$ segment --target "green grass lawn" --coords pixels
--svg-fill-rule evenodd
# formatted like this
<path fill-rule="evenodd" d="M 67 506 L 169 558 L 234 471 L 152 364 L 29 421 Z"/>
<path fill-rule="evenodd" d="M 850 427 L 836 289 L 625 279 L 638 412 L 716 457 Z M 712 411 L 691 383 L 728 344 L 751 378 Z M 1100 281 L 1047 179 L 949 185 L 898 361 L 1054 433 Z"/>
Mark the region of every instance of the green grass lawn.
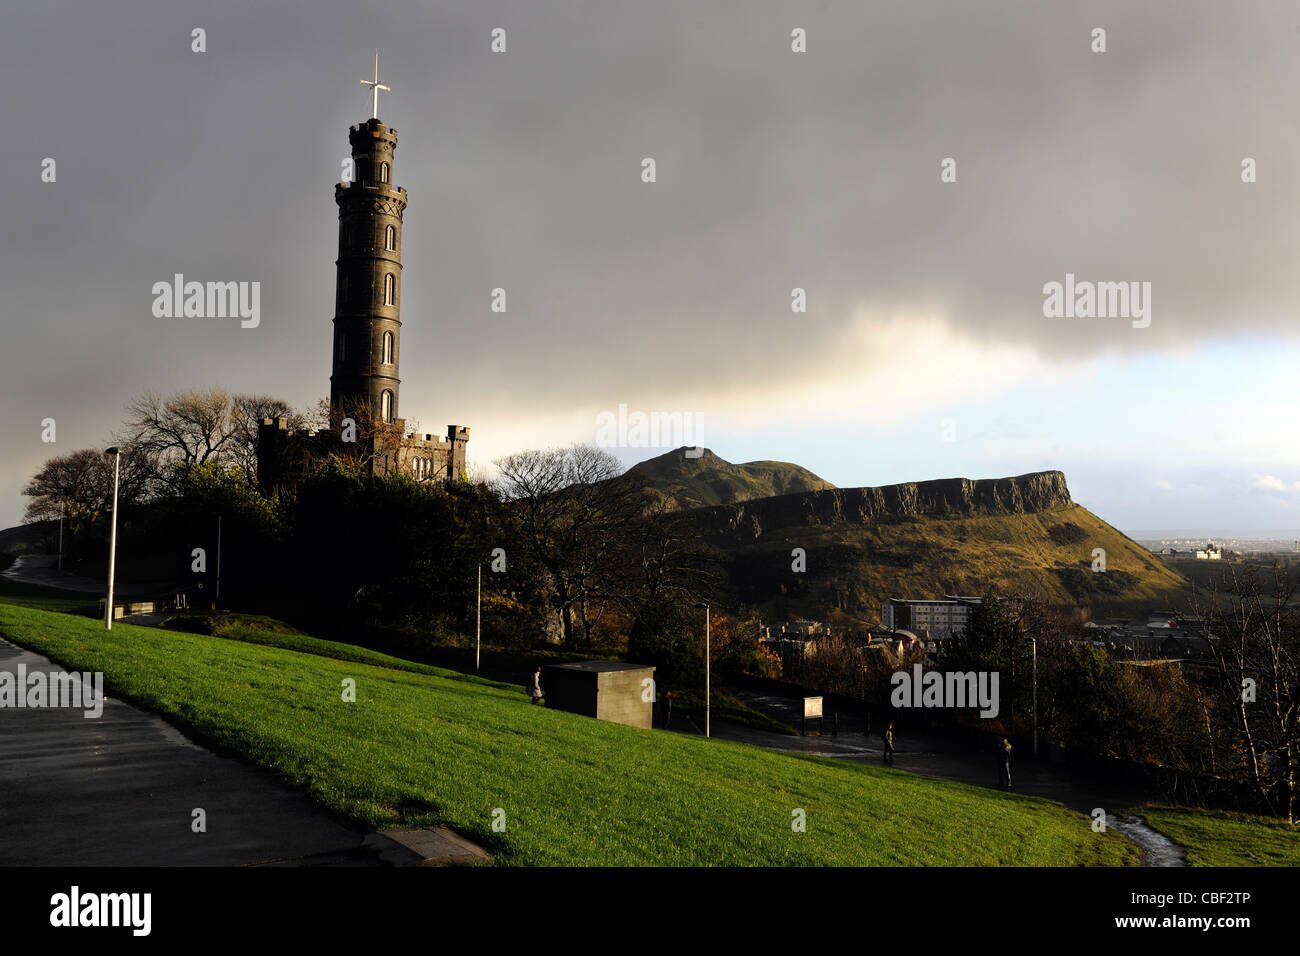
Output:
<path fill-rule="evenodd" d="M 229 639 L 299 650 L 332 658 L 369 663 L 422 673 L 446 673 L 446 669 L 434 665 L 409 661 L 355 645 L 310 637 L 298 629 L 273 618 L 257 615 L 223 612 L 198 614 L 188 613 L 176 616 L 167 623 L 172 629 L 217 636 Z M 716 718 L 777 733 L 794 735 L 793 729 L 751 707 L 732 695 L 715 687 L 711 690 L 712 712 Z M 525 657 L 529 662 L 521 673 L 531 673 L 532 664 L 560 663 L 584 659 L 580 655 L 531 652 L 505 651 L 514 657 Z M 703 693 L 679 692 L 674 698 L 675 714 L 702 717 L 704 710 Z M 486 647 L 489 658 L 494 648 Z"/>
<path fill-rule="evenodd" d="M 0 603 L 0 635 L 68 666 L 104 671 L 109 692 L 160 713 L 204 743 L 274 770 L 327 807 L 368 826 L 446 824 L 489 848 L 501 863 L 521 865 L 1134 865 L 1136 849 L 1117 833 L 1094 834 L 1087 817 L 1055 803 L 840 761 L 783 755 L 740 744 L 615 725 L 529 705 L 522 689 L 299 635 L 261 635 L 262 643 L 116 624 L 110 634 L 95 620 Z M 356 680 L 357 702 L 342 702 L 344 679 Z M 791 830 L 796 808 L 806 812 L 806 833 Z M 493 811 L 505 810 L 506 831 L 492 831 Z"/>
<path fill-rule="evenodd" d="M 1131 811 L 1145 817 L 1151 825 L 1187 849 L 1187 864 L 1194 866 L 1225 866 L 1229 867 L 1254 866 L 1300 866 L 1300 828 L 1279 820 L 1223 811 L 1204 811 L 1162 807 L 1150 807 Z"/>

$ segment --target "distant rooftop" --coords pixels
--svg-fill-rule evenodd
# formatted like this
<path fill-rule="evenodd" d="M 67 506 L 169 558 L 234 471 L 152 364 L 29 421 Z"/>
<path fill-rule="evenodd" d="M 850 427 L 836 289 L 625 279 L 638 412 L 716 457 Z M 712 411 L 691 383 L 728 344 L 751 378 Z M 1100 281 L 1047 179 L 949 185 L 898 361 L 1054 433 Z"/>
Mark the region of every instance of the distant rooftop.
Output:
<path fill-rule="evenodd" d="M 648 669 L 653 666 L 616 661 L 594 660 L 589 661 L 552 665 L 546 665 L 554 669 L 562 669 L 593 673 Z"/>

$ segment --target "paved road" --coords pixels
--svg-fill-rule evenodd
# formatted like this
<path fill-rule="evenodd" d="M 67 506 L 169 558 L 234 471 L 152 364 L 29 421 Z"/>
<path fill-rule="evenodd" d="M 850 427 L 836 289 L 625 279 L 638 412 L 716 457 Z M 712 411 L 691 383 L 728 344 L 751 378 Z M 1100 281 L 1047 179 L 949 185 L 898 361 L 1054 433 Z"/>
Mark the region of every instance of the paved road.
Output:
<path fill-rule="evenodd" d="M 998 782 L 996 764 L 992 753 L 977 753 L 939 734 L 896 732 L 894 769 L 995 789 Z M 1109 812 L 1143 803 L 1147 798 L 1141 792 L 1075 777 L 1057 765 L 1018 759 L 1013 761 L 1012 776 L 1015 791 L 1054 800 L 1086 813 L 1100 806 Z M 840 758 L 856 762 L 882 764 L 882 746 L 878 737 L 863 735 L 860 721 L 853 732 L 845 730 L 842 719 L 840 735 L 832 736 L 827 723 L 824 736 L 787 736 L 714 719 L 711 728 L 713 737 L 752 744 L 780 752 Z M 685 719 L 674 717 L 672 730 L 699 734 L 699 728 Z"/>
<path fill-rule="evenodd" d="M 0 577 L 18 583 L 44 586 L 71 592 L 95 595 L 100 598 L 105 596 L 107 589 L 106 580 L 87 577 L 59 570 L 57 555 L 32 554 L 17 556 L 10 567 L 0 572 Z M 166 582 L 148 582 L 124 583 L 119 581 L 115 585 L 115 599 L 155 594 L 169 589 Z"/>
<path fill-rule="evenodd" d="M 14 582 L 52 587 L 75 592 L 97 594 L 102 597 L 106 593 L 107 587 L 106 582 L 61 571 L 57 567 L 57 555 L 23 555 L 16 557 L 11 566 L 0 573 L 0 576 Z"/>
<path fill-rule="evenodd" d="M 79 709 L 0 709 L 0 865 L 66 866 L 137 865 L 377 865 L 395 860 L 391 840 L 348 828 L 302 794 L 279 782 L 268 772 L 217 755 L 192 743 L 159 717 L 111 698 L 99 719 L 86 719 Z M 0 639 L 0 670 L 15 673 L 20 662 L 31 670 L 59 670 L 46 659 Z M 206 810 L 207 833 L 191 832 L 192 810 Z"/>

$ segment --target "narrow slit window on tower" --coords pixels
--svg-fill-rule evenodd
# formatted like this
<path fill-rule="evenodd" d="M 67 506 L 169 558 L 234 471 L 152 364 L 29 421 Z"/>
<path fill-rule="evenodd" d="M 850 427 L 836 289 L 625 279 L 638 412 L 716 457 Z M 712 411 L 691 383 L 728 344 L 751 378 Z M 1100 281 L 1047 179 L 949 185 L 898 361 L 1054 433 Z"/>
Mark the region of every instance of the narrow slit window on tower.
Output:
<path fill-rule="evenodd" d="M 340 277 L 339 282 L 339 299 L 340 303 L 346 305 L 348 298 L 348 280 L 346 275 Z"/>
<path fill-rule="evenodd" d="M 381 397 L 381 418 L 384 423 L 392 423 L 393 419 L 393 393 L 389 390 L 383 390 Z"/>
<path fill-rule="evenodd" d="M 384 305 L 395 305 L 395 279 L 393 273 L 389 273 L 385 275 L 384 288 Z"/>
<path fill-rule="evenodd" d="M 389 164 L 386 162 L 381 162 L 380 167 L 380 174 L 379 181 L 382 183 L 389 183 Z"/>
<path fill-rule="evenodd" d="M 346 336 L 339 333 L 337 345 L 337 358 L 341 361 L 346 359 Z"/>
<path fill-rule="evenodd" d="M 385 246 L 386 250 L 394 251 L 396 249 L 395 228 L 393 225 L 388 225 L 386 229 L 385 238 Z"/>
<path fill-rule="evenodd" d="M 383 333 L 382 346 L 382 363 L 386 365 L 393 365 L 394 339 L 392 331 L 387 331 Z"/>

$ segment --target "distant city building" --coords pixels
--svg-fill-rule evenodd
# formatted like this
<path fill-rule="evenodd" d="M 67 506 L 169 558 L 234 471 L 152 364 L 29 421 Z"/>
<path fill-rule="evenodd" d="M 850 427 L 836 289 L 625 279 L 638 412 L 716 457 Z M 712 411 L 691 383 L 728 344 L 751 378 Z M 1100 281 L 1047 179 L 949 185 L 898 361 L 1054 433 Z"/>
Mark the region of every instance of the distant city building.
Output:
<path fill-rule="evenodd" d="M 905 599 L 891 598 L 882 603 L 881 626 L 890 631 L 906 630 L 929 639 L 941 640 L 949 638 L 964 630 L 968 622 L 971 608 L 981 603 L 981 597 L 945 595 L 943 599 Z"/>
<path fill-rule="evenodd" d="M 1199 617 L 1158 610 L 1150 612 L 1145 618 L 1127 620 L 1107 619 L 1085 623 L 1084 627 L 1091 645 L 1106 649 L 1119 658 L 1138 661 L 1181 660 L 1199 661 L 1208 655 L 1210 645 L 1217 641 L 1208 631 L 1207 622 Z"/>
<path fill-rule="evenodd" d="M 777 629 L 777 634 L 773 636 L 779 639 L 807 639 L 815 636 L 830 633 L 827 625 L 821 622 L 805 619 L 797 619 L 780 624 Z"/>
<path fill-rule="evenodd" d="M 1161 548 L 1156 554 L 1160 559 L 1166 561 L 1191 560 L 1223 560 L 1223 553 L 1221 547 L 1216 547 L 1213 542 L 1209 542 L 1202 548 L 1179 550 L 1168 547 Z"/>

